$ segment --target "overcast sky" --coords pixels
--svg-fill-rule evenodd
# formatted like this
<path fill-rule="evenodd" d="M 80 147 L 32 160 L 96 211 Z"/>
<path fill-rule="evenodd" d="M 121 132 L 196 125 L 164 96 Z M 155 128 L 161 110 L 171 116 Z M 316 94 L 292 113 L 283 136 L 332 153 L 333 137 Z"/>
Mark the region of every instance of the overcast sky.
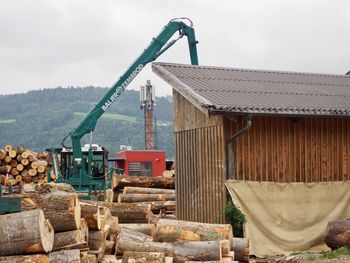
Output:
<path fill-rule="evenodd" d="M 199 64 L 233 67 L 344 74 L 350 69 L 350 0 L 278 0 L 274 1 L 224 0 L 175 0 L 171 1 L 157 0 L 0 0 L 0 94 L 11 94 L 46 88 L 92 85 L 106 87 L 112 86 L 120 76 L 171 18 L 187 16 L 193 20 L 198 41 Z M 136 89 L 148 79 L 155 83 L 157 96 L 171 94 L 171 88 L 153 73 L 149 64 L 138 77 L 130 84 L 129 88 Z M 186 39 L 182 39 L 156 61 L 190 64 Z"/>

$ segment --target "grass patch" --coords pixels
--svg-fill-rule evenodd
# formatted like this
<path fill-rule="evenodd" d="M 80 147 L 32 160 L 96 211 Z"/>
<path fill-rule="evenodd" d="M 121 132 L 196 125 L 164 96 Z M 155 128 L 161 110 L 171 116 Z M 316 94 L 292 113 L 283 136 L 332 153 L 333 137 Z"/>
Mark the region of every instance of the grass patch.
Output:
<path fill-rule="evenodd" d="M 16 119 L 9 119 L 5 120 L 0 120 L 0 124 L 9 124 L 16 123 Z"/>
<path fill-rule="evenodd" d="M 350 254 L 350 248 L 346 247 L 342 247 L 331 251 L 323 251 L 320 257 L 320 258 L 325 259 L 336 258 L 334 257 L 341 256 L 349 256 Z"/>
<path fill-rule="evenodd" d="M 104 113 L 101 117 L 102 119 L 117 120 L 121 120 L 131 122 L 136 122 L 136 117 L 133 117 L 125 115 L 116 114 L 108 113 Z M 87 114 L 86 113 L 78 112 L 74 112 L 75 117 L 76 116 L 80 116 L 83 117 Z"/>

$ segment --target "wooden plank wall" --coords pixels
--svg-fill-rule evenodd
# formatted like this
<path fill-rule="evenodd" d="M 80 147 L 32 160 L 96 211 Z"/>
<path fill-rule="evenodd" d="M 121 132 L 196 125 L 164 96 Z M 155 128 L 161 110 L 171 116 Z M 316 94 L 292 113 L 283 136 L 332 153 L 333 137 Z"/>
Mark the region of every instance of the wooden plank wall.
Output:
<path fill-rule="evenodd" d="M 266 181 L 285 182 L 304 182 L 337 181 L 349 180 L 350 174 L 350 119 L 332 118 L 313 118 L 309 117 L 301 118 L 269 117 L 254 117 L 251 129 L 236 140 L 234 144 L 234 178 L 240 180 Z M 225 119 L 225 130 L 226 134 L 233 134 L 242 127 L 246 125 L 246 119 L 242 118 L 238 123 Z"/>
<path fill-rule="evenodd" d="M 207 117 L 204 113 L 174 90 L 173 94 L 174 116 L 175 141 L 176 199 L 176 207 L 177 219 L 213 223 L 224 223 L 223 210 L 226 204 L 226 193 L 225 184 L 226 176 L 225 153 L 223 135 L 222 116 L 217 116 Z"/>
<path fill-rule="evenodd" d="M 225 196 L 226 192 L 224 184 L 225 182 L 224 168 L 222 156 L 223 155 L 222 140 L 222 126 L 212 126 L 203 128 L 196 129 L 178 132 L 175 133 L 176 156 L 176 211 L 178 219 L 202 222 L 219 223 L 223 223 L 224 219 L 223 214 L 223 210 L 226 203 Z"/>

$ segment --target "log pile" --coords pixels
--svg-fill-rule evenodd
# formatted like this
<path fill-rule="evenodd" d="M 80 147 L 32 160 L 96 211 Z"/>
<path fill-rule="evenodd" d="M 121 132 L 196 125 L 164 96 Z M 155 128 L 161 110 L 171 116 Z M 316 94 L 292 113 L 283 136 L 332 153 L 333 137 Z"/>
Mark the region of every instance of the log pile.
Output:
<path fill-rule="evenodd" d="M 48 165 L 50 162 L 50 158 L 48 152 L 35 152 L 25 148 L 21 147 L 14 147 L 11 145 L 7 145 L 2 149 L 0 149 L 0 182 L 2 185 L 9 186 L 19 185 L 27 183 L 47 183 L 47 173 Z"/>
<path fill-rule="evenodd" d="M 168 178 L 162 177 L 131 176 L 121 176 L 119 175 L 113 178 L 114 202 L 131 205 L 146 204 L 151 206 L 151 211 L 159 217 L 176 218 L 175 213 L 175 181 L 173 177 Z"/>

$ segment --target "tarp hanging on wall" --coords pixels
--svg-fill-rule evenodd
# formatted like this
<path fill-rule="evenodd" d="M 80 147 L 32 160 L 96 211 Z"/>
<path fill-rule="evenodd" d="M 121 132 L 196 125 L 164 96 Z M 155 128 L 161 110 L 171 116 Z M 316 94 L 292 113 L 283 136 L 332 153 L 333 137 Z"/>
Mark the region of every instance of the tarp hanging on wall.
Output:
<path fill-rule="evenodd" d="M 245 235 L 250 241 L 250 254 L 262 257 L 308 250 L 324 250 L 327 248 L 324 242 L 323 238 L 328 222 L 337 219 L 341 219 L 350 218 L 350 182 L 291 183 L 258 182 L 248 181 L 227 180 L 226 186 L 234 202 L 246 216 L 247 223 Z"/>

